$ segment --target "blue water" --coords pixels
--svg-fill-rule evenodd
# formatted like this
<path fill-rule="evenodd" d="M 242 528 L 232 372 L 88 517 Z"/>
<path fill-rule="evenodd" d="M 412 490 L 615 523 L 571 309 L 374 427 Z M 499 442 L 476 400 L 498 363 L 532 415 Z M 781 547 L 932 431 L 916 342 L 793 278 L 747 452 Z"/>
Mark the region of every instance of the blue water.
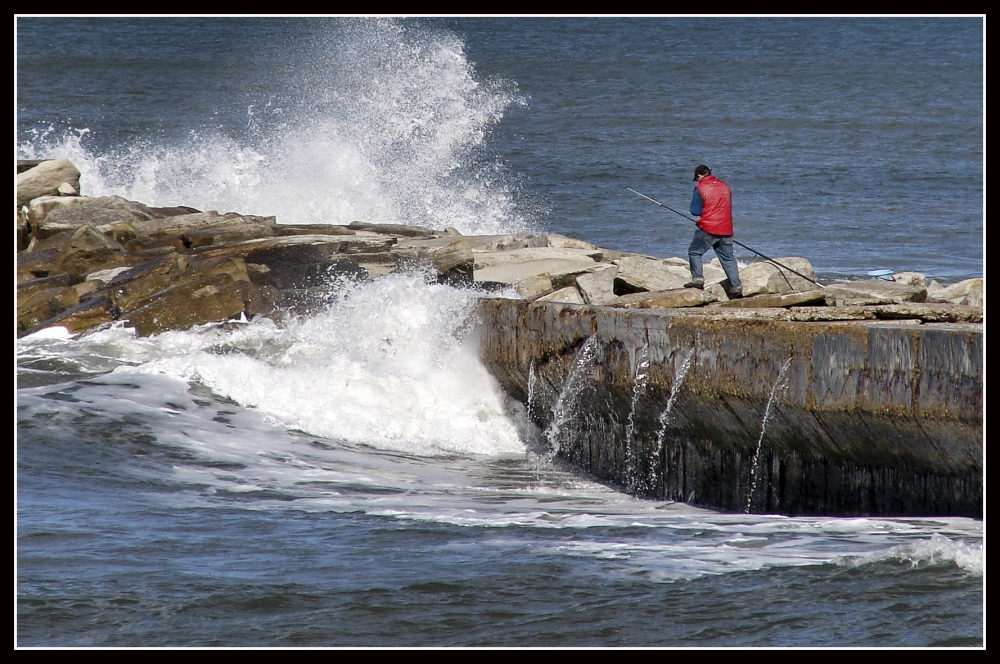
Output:
<path fill-rule="evenodd" d="M 467 320 L 478 293 L 425 283 L 419 275 L 400 275 L 334 292 L 329 309 L 281 327 L 259 320 L 136 339 L 125 329 L 20 340 L 17 345 L 17 646 L 983 646 L 984 642 L 984 522 L 967 519 L 849 519 L 735 515 L 628 497 L 531 452 L 541 436 L 478 363 Z M 610 248 L 666 257 L 685 255 L 692 225 L 624 189 L 629 186 L 686 213 L 694 165 L 705 163 L 733 187 L 737 239 L 771 256 L 803 256 L 826 278 L 861 278 L 871 269 L 916 270 L 945 283 L 984 275 L 984 21 L 979 18 L 805 19 L 345 19 L 25 18 L 17 18 L 17 156 L 70 158 L 81 170 L 84 195 L 121 195 L 144 203 L 276 215 L 284 223 L 407 223 L 473 232 L 558 231 Z"/>

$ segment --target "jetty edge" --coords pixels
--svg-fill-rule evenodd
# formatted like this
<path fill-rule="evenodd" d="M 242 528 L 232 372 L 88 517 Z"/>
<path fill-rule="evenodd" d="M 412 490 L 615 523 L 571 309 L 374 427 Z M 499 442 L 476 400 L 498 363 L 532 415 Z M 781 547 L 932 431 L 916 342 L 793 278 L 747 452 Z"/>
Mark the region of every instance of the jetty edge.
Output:
<path fill-rule="evenodd" d="M 503 297 L 483 297 L 477 304 L 481 358 L 503 388 L 524 405 L 540 431 L 539 445 L 627 493 L 739 512 L 784 514 L 983 517 L 983 279 L 943 286 L 915 271 L 817 289 L 813 283 L 764 260 L 740 269 L 746 298 L 729 301 L 718 260 L 705 264 L 705 290 L 686 289 L 687 261 L 610 250 L 557 234 L 460 235 L 456 230 L 356 222 L 346 225 L 277 223 L 277 218 L 176 207 L 152 207 L 116 196 L 91 198 L 80 194 L 80 172 L 67 160 L 18 161 L 15 221 L 17 232 L 17 335 L 24 336 L 57 325 L 77 334 L 121 321 L 142 336 L 214 322 L 263 316 L 277 320 L 325 306 L 332 279 L 372 279 L 398 270 L 421 269 L 439 282 L 502 291 Z M 802 257 L 780 257 L 777 261 L 812 278 L 812 266 Z"/>

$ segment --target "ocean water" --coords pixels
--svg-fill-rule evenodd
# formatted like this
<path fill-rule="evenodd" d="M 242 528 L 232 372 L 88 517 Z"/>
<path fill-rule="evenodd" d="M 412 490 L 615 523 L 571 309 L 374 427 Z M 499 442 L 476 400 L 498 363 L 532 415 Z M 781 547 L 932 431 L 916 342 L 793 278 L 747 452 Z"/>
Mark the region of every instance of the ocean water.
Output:
<path fill-rule="evenodd" d="M 546 438 L 478 363 L 472 307 L 482 293 L 434 284 L 417 272 L 365 283 L 331 283 L 328 306 L 308 317 L 228 323 L 141 339 L 121 326 L 71 338 L 58 329 L 16 341 L 16 646 L 353 646 L 984 647 L 984 521 L 969 519 L 802 518 L 732 514 L 626 496 L 548 458 Z M 18 18 L 16 22 L 17 153 L 19 158 L 68 157 L 81 169 L 83 194 L 275 216 L 283 223 L 405 223 L 472 232 L 557 231 L 615 249 L 683 257 L 691 224 L 625 190 L 629 186 L 686 213 L 694 165 L 707 163 L 734 188 L 737 239 L 771 256 L 804 256 L 826 279 L 861 279 L 869 269 L 918 270 L 944 283 L 984 275 L 984 21 L 979 18 L 811 19 L 546 19 Z"/>

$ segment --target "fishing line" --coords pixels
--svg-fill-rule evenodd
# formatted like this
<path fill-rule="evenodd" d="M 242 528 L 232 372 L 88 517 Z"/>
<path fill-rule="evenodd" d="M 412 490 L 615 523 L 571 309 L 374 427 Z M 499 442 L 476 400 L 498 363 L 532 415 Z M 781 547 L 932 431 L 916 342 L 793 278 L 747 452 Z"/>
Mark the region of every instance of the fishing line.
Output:
<path fill-rule="evenodd" d="M 733 239 L 733 243 L 740 246 L 783 269 L 793 273 L 822 288 L 827 287 L 813 279 L 808 277 L 793 269 L 788 267 L 752 248 Z M 693 222 L 697 220 L 664 204 L 627 186 L 626 189 L 668 210 Z"/>

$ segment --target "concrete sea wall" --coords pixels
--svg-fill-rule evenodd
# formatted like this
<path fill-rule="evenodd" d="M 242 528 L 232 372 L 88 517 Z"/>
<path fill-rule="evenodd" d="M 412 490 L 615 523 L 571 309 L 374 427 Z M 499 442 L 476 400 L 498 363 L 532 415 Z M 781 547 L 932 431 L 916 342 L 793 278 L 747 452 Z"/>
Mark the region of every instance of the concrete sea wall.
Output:
<path fill-rule="evenodd" d="M 692 315 L 679 311 L 637 310 L 497 298 L 479 302 L 481 357 L 508 393 L 526 405 L 545 440 L 565 460 L 630 493 L 727 510 L 804 515 L 940 515 L 983 516 L 983 334 L 981 325 L 875 321 L 811 322 Z"/>

